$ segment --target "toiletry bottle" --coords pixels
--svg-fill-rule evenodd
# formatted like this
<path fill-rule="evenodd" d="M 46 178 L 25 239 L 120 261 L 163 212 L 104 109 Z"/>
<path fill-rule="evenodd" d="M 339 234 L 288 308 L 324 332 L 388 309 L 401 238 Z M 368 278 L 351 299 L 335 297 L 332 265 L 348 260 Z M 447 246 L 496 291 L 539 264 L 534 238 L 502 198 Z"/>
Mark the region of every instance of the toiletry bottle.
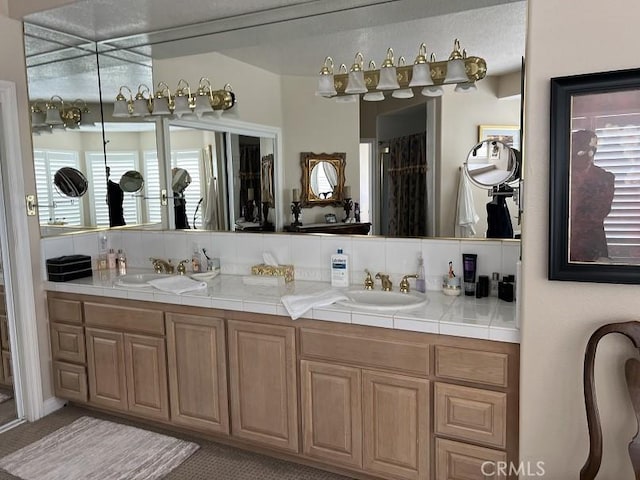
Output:
<path fill-rule="evenodd" d="M 125 275 L 127 271 L 127 267 L 126 258 L 125 254 L 122 249 L 118 249 L 117 260 L 117 264 L 118 274 L 121 275 Z"/>
<path fill-rule="evenodd" d="M 465 295 L 470 296 L 475 295 L 476 287 L 475 283 L 476 281 L 477 259 L 477 254 L 466 254 L 462 253 L 463 261 L 463 271 L 464 291 Z"/>
<path fill-rule="evenodd" d="M 97 270 L 107 270 L 108 266 L 107 254 L 108 246 L 108 240 L 107 235 L 103 233 L 100 235 L 99 242 L 99 252 L 97 264 Z"/>
<path fill-rule="evenodd" d="M 197 273 L 201 272 L 201 262 L 200 251 L 197 246 L 194 246 L 193 250 L 192 259 L 192 272 Z"/>
<path fill-rule="evenodd" d="M 422 256 L 419 256 L 418 261 L 418 265 L 416 283 L 415 288 L 417 292 L 426 293 L 426 283 L 425 276 L 424 261 Z"/>
<path fill-rule="evenodd" d="M 344 254 L 342 249 L 338 249 L 336 254 L 331 256 L 331 283 L 333 287 L 349 287 L 349 259 L 348 255 Z"/>
<path fill-rule="evenodd" d="M 110 248 L 107 255 L 107 265 L 109 270 L 115 270 L 116 268 L 116 254 L 113 248 Z"/>
<path fill-rule="evenodd" d="M 500 278 L 499 274 L 498 272 L 494 272 L 493 271 L 492 276 L 490 283 L 490 296 L 495 297 L 499 296 L 498 295 L 498 286 Z"/>

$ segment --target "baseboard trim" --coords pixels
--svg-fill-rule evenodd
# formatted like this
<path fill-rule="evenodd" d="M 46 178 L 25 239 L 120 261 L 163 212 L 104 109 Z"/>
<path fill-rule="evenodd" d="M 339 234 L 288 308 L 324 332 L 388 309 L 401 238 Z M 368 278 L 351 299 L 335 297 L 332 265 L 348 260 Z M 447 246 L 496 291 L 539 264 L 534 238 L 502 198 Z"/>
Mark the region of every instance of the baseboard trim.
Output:
<path fill-rule="evenodd" d="M 55 397 L 51 397 L 44 401 L 43 409 L 44 417 L 60 409 L 66 405 L 68 401 Z"/>

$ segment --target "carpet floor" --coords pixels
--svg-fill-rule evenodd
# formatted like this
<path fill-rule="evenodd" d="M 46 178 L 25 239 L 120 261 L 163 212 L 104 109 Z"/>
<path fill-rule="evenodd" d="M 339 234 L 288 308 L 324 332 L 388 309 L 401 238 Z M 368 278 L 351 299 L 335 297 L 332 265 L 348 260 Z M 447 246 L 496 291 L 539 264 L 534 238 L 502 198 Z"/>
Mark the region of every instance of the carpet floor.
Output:
<path fill-rule="evenodd" d="M 348 477 L 338 475 L 253 453 L 158 428 L 145 425 L 73 406 L 68 406 L 61 409 L 35 422 L 24 424 L 0 435 L 0 457 L 3 457 L 40 439 L 58 429 L 67 425 L 82 416 L 89 416 L 135 426 L 197 443 L 201 448 L 163 479 L 168 480 L 348 480 Z M 0 480 L 15 480 L 19 478 L 0 469 Z"/>

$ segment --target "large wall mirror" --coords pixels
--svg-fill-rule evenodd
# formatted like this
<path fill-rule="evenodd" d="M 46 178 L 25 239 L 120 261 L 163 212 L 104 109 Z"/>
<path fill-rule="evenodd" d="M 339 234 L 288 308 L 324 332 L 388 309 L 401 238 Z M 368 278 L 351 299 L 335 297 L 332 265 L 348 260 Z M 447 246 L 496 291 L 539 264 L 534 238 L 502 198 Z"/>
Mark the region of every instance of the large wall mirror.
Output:
<path fill-rule="evenodd" d="M 274 197 L 267 207 L 267 216 L 279 232 L 290 220 L 291 190 L 301 188 L 301 152 L 346 152 L 345 186 L 350 186 L 353 201 L 360 204 L 363 222 L 372 222 L 372 233 L 390 236 L 456 236 L 456 207 L 463 166 L 470 148 L 478 142 L 479 125 L 521 125 L 521 73 L 526 31 L 526 2 L 502 0 L 480 9 L 470 1 L 451 3 L 438 12 L 414 8 L 405 0 L 393 4 L 366 5 L 347 12 L 328 12 L 302 19 L 297 2 L 278 10 L 279 28 L 271 28 L 266 37 L 257 25 L 243 25 L 241 36 L 230 22 L 224 32 L 216 31 L 213 8 L 200 12 L 197 36 L 192 28 L 158 29 L 142 35 L 131 25 L 119 23 L 121 5 L 105 4 L 102 18 L 114 18 L 113 22 L 93 27 L 103 38 L 117 31 L 120 41 L 98 43 L 99 54 L 109 56 L 103 63 L 109 64 L 123 42 L 135 58 L 126 57 L 133 64 L 151 65 L 155 82 L 147 82 L 151 88 L 161 80 L 174 87 L 183 76 L 193 84 L 202 76 L 210 76 L 218 87 L 230 81 L 238 100 L 237 120 L 252 125 L 272 125 L 273 131 L 236 128 L 235 120 L 225 123 L 226 114 L 216 120 L 191 118 L 173 119 L 157 145 L 171 148 L 158 164 L 158 175 L 169 192 L 169 208 L 160 209 L 163 228 L 241 230 L 260 229 L 265 215 L 261 211 L 270 190 Z M 316 76 L 326 55 L 333 56 L 337 66 L 344 62 L 349 69 L 358 50 L 379 66 L 390 46 L 411 65 L 422 41 L 441 58 L 448 58 L 456 35 L 470 54 L 486 58 L 488 73 L 473 93 L 454 93 L 454 85 L 447 86 L 441 98 L 426 98 L 414 89 L 414 99 L 385 98 L 382 102 L 341 103 L 315 96 Z M 73 26 L 76 33 L 83 31 L 81 5 L 52 10 L 33 20 L 52 26 Z M 405 179 L 396 174 L 404 168 L 393 163 L 394 152 L 405 150 L 406 137 L 415 137 L 423 146 L 424 164 L 411 166 Z M 473 195 L 479 218 L 476 237 L 483 238 L 487 232 L 486 211 L 490 190 L 473 185 Z M 344 216 L 340 204 L 304 210 L 304 224 L 323 222 L 326 212 Z M 138 86 L 137 77 L 130 76 L 102 90 L 107 113 L 120 85 Z M 268 157 L 273 154 L 274 182 L 264 182 L 261 171 L 269 169 Z M 177 136 L 198 135 L 198 141 L 182 148 Z M 155 182 L 142 165 L 136 169 L 144 178 L 144 190 Z M 251 152 L 261 163 L 241 161 L 240 151 Z M 153 221 L 150 208 L 140 216 L 138 225 Z M 409 211 L 417 217 L 399 222 L 399 213 Z M 176 209 L 185 213 L 186 222 L 176 222 Z M 178 185 L 185 185 L 181 191 L 172 188 L 174 174 Z M 220 199 L 207 209 L 202 206 L 212 198 Z M 192 151 L 189 162 L 178 150 Z M 91 174 L 83 170 L 88 180 L 91 195 Z M 147 190 L 134 195 L 155 196 Z M 516 218 L 518 206 L 510 204 Z M 215 188 L 210 187 L 210 179 L 216 179 Z M 87 0 L 87 9 L 96 2 Z M 148 152 L 142 147 L 141 159 Z M 214 221 L 209 214 L 217 210 Z M 265 147 L 270 141 L 272 153 Z M 328 194 L 320 189 L 318 196 Z"/>

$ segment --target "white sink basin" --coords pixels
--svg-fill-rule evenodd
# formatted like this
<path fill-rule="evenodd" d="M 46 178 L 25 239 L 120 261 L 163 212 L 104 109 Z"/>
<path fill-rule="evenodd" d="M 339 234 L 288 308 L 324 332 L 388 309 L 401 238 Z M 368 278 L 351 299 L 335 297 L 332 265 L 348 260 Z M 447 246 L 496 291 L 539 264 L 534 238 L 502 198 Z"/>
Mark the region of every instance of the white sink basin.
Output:
<path fill-rule="evenodd" d="M 336 303 L 356 309 L 369 311 L 390 312 L 402 310 L 408 310 L 422 306 L 427 304 L 428 300 L 424 294 L 413 292 L 407 293 L 393 292 L 386 292 L 379 290 L 351 290 L 346 293 L 350 300 L 340 301 Z"/>
<path fill-rule="evenodd" d="M 113 283 L 116 285 L 125 287 L 142 288 L 151 288 L 151 286 L 148 282 L 156 279 L 163 278 L 168 276 L 168 274 L 150 273 L 144 273 L 142 274 L 127 274 L 120 277 Z"/>

